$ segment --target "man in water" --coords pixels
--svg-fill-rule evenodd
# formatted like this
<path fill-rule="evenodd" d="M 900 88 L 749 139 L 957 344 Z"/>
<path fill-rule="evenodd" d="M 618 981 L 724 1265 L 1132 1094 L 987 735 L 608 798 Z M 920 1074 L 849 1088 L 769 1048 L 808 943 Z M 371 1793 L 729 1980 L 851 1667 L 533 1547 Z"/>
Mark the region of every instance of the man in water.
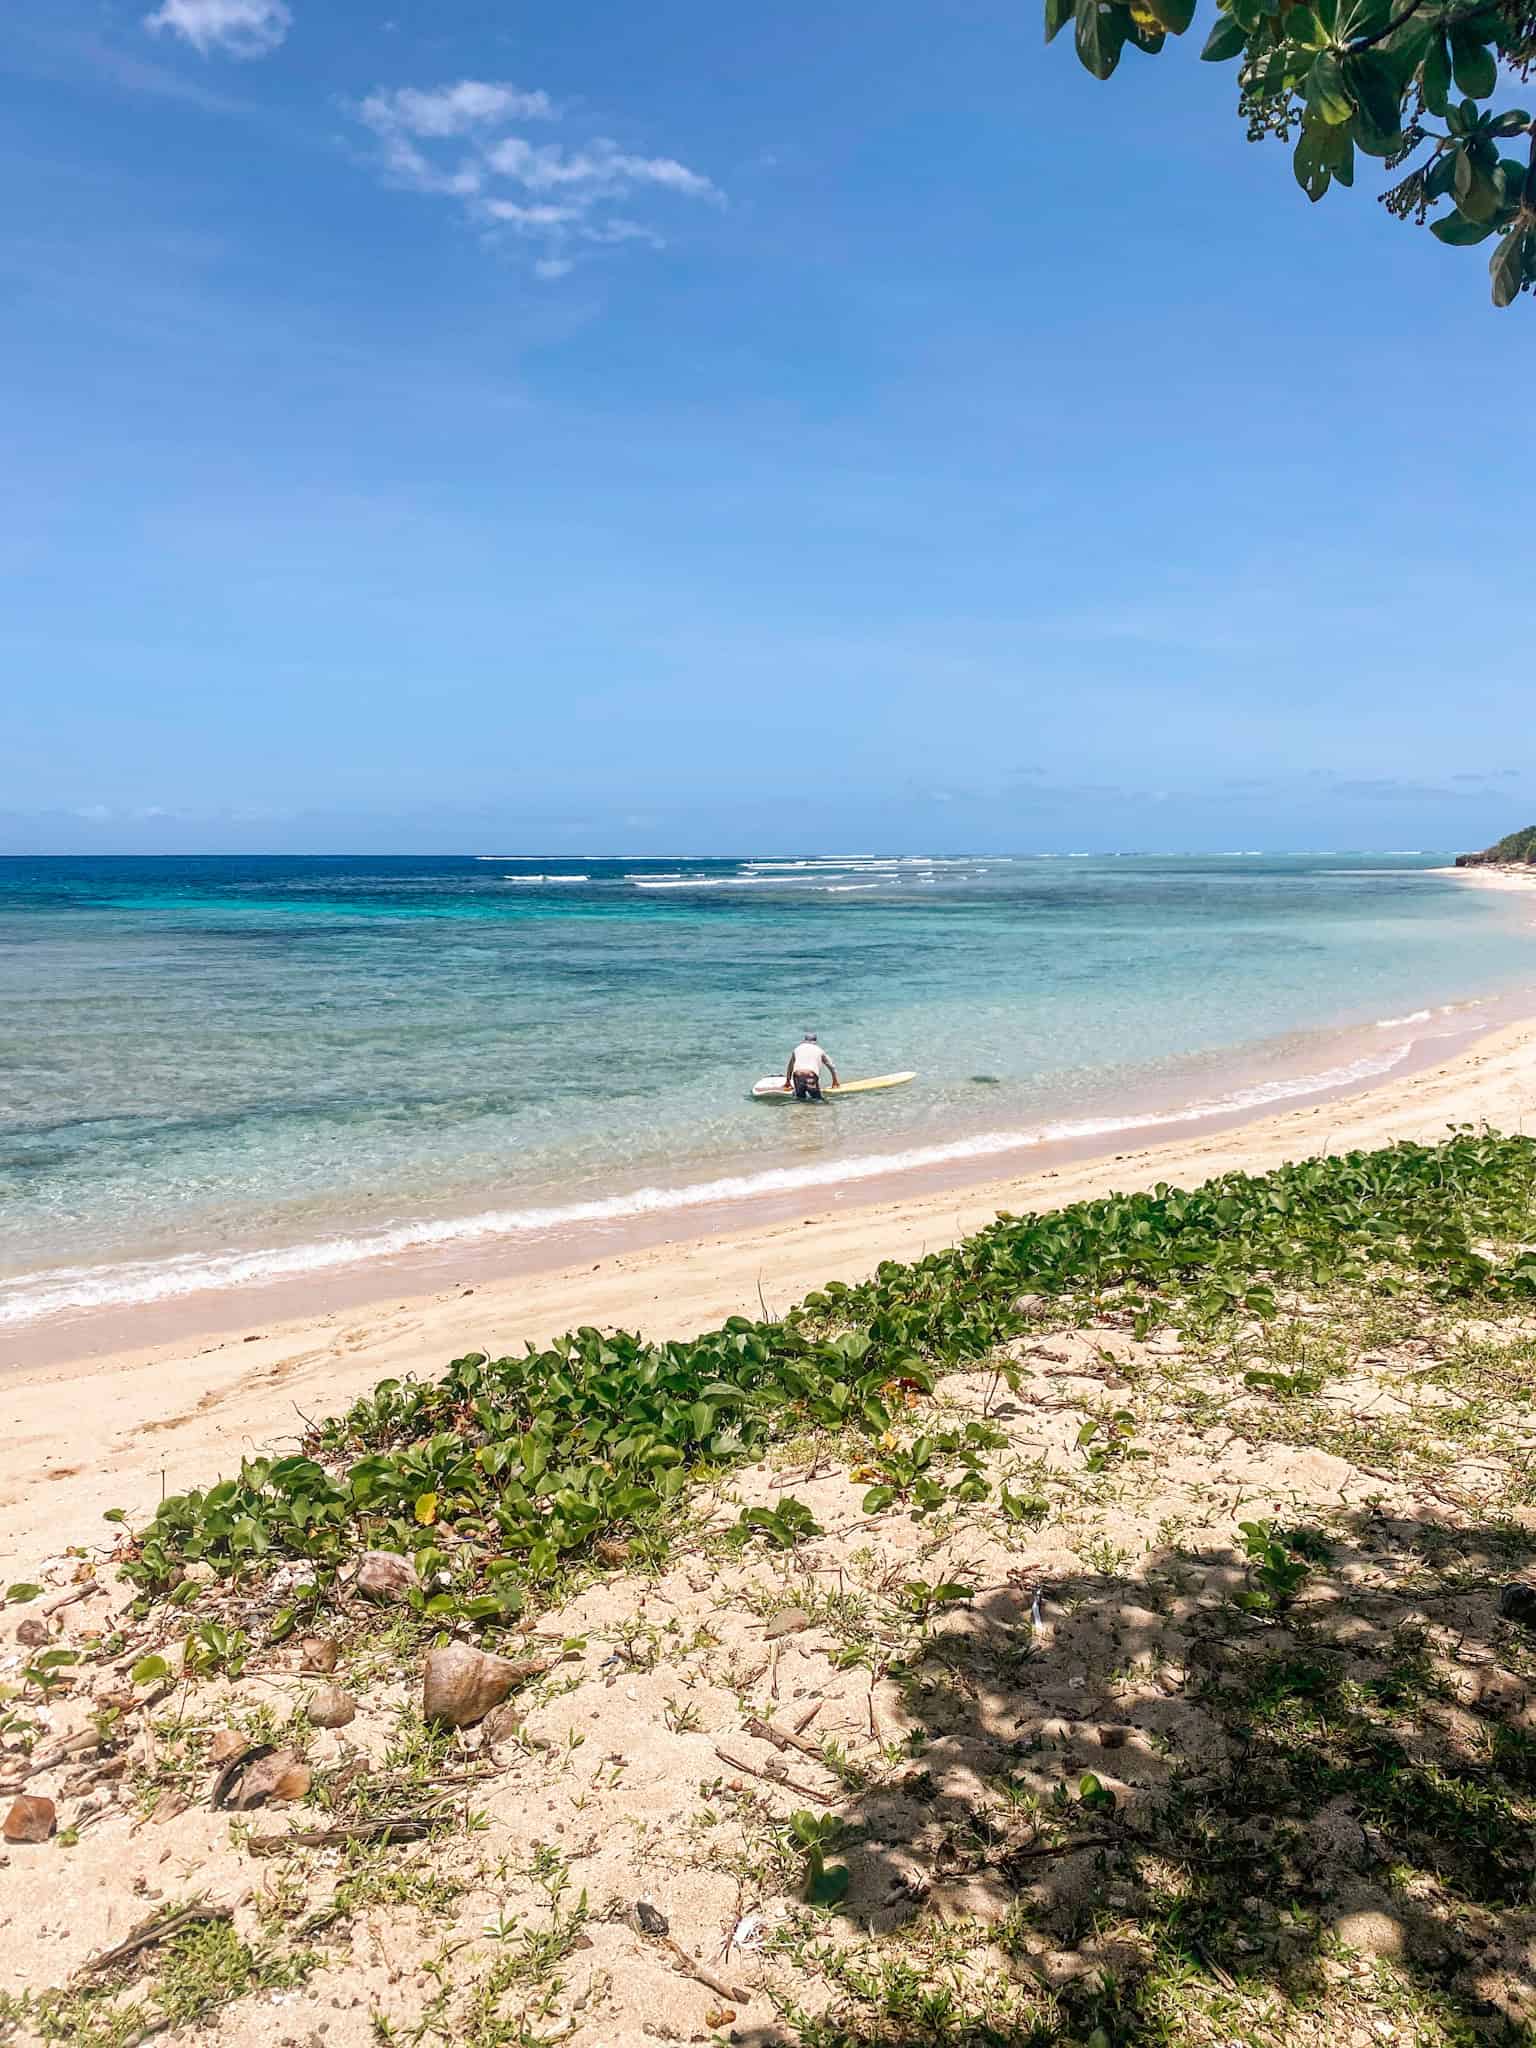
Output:
<path fill-rule="evenodd" d="M 835 1067 L 820 1045 L 814 1032 L 808 1030 L 791 1055 L 786 1068 L 785 1086 L 792 1088 L 797 1100 L 823 1101 L 821 1082 L 822 1069 L 826 1068 L 834 1088 L 839 1085 Z"/>

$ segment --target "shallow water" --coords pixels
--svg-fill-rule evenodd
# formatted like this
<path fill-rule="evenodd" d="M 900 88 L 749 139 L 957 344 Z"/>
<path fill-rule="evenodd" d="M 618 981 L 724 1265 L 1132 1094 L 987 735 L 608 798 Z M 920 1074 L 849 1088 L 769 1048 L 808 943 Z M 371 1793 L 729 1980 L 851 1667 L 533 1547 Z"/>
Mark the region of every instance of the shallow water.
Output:
<path fill-rule="evenodd" d="M 0 1325 L 90 1304 L 164 1299 L 217 1284 L 312 1271 L 431 1242 L 481 1241 L 739 1199 L 759 1188 L 826 1187 L 949 1158 L 997 1158 L 1040 1141 L 1258 1106 L 1391 1071 L 1425 1038 L 1465 1023 L 1466 1005 L 1536 984 L 1528 905 L 1426 872 L 1435 856 L 939 861 L 831 857 L 811 862 L 557 859 L 0 860 Z M 816 1027 L 846 1076 L 918 1067 L 912 1087 L 817 1110 L 756 1106 L 746 1097 L 806 1026 Z"/>

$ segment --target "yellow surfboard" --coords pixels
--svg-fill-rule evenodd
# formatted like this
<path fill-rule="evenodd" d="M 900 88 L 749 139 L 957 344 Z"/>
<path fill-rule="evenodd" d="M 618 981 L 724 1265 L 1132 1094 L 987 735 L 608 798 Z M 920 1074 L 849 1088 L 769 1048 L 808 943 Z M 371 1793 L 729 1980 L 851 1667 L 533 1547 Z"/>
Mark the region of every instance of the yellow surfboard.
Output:
<path fill-rule="evenodd" d="M 845 1082 L 836 1087 L 828 1086 L 823 1087 L 823 1099 L 830 1101 L 845 1096 L 889 1088 L 909 1083 L 917 1077 L 915 1070 Z M 792 1087 L 786 1086 L 781 1076 L 768 1076 L 756 1083 L 752 1091 L 753 1099 L 763 1101 L 792 1101 L 796 1099 Z"/>

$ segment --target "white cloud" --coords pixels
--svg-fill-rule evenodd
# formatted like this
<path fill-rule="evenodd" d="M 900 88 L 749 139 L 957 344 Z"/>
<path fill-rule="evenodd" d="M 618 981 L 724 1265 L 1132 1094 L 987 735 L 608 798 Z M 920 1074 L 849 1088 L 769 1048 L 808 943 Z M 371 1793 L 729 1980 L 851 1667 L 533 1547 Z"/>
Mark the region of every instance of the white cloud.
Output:
<path fill-rule="evenodd" d="M 529 231 L 560 228 L 581 220 L 580 210 L 574 207 L 545 204 L 531 205 L 500 199 L 488 199 L 485 203 L 485 214 L 498 222 Z"/>
<path fill-rule="evenodd" d="M 527 92 L 504 83 L 463 80 L 454 85 L 426 91 L 409 88 L 372 94 L 361 106 L 361 117 L 379 132 L 404 131 L 420 138 L 445 138 L 459 136 L 479 128 L 516 119 L 557 119 L 554 104 L 544 91 Z"/>
<path fill-rule="evenodd" d="M 487 151 L 486 160 L 491 169 L 533 191 L 574 187 L 583 197 L 583 203 L 624 192 L 636 185 L 653 185 L 693 197 L 719 197 L 711 181 L 671 158 L 643 158 L 619 152 L 612 142 L 602 138 L 583 149 L 568 153 L 558 144 L 531 145 L 525 138 L 510 137 Z"/>
<path fill-rule="evenodd" d="M 504 83 L 465 79 L 442 88 L 379 90 L 354 110 L 383 146 L 383 164 L 392 178 L 418 192 L 459 199 L 472 219 L 491 231 L 533 240 L 542 246 L 533 268 L 538 277 L 552 281 L 571 272 L 580 250 L 631 243 L 663 248 L 665 239 L 651 223 L 608 211 L 615 201 L 627 200 L 632 213 L 646 197 L 724 203 L 712 180 L 673 157 L 635 154 L 605 136 L 565 142 L 536 141 L 519 131 L 525 123 L 559 121 L 563 114 L 546 93 Z"/>
<path fill-rule="evenodd" d="M 153 32 L 168 30 L 185 40 L 205 56 L 216 50 L 237 58 L 256 58 L 269 54 L 283 42 L 293 19 L 285 0 L 164 0 L 158 10 L 144 18 L 145 26 Z"/>

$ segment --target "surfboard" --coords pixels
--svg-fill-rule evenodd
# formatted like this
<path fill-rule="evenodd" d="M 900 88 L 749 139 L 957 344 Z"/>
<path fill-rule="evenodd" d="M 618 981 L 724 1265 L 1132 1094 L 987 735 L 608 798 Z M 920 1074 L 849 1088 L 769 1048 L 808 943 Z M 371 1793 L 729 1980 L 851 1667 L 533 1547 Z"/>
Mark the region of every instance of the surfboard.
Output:
<path fill-rule="evenodd" d="M 824 1086 L 823 1099 L 830 1101 L 849 1095 L 886 1089 L 911 1082 L 917 1077 L 915 1070 L 845 1082 L 836 1087 Z M 752 1091 L 753 1099 L 763 1101 L 795 1101 L 792 1088 L 786 1087 L 781 1076 L 769 1076 L 757 1081 Z"/>

